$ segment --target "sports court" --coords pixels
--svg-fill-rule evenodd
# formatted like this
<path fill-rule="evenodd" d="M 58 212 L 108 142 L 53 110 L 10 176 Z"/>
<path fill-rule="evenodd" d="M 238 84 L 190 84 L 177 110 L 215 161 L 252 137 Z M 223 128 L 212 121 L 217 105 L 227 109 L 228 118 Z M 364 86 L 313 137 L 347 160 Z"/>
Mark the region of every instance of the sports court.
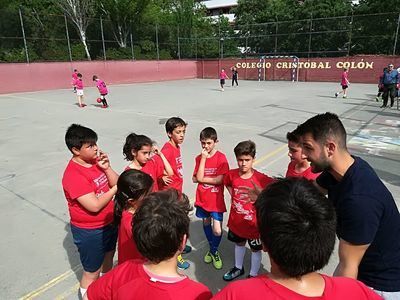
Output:
<path fill-rule="evenodd" d="M 85 88 L 87 108 L 79 108 L 76 104 L 76 98 L 71 89 L 0 95 L 0 151 L 2 158 L 0 162 L 0 193 L 2 216 L 0 220 L 1 235 L 0 248 L 2 255 L 0 278 L 0 299 L 77 299 L 78 280 L 81 270 L 79 258 L 70 233 L 68 212 L 61 185 L 62 172 L 71 156 L 64 143 L 64 134 L 70 123 L 78 123 L 94 129 L 99 137 L 98 146 L 109 155 L 112 167 L 120 173 L 128 162 L 123 160 L 122 149 L 125 137 L 131 132 L 148 135 L 161 146 L 167 139 L 163 124 L 170 116 L 180 116 L 189 123 L 182 151 L 184 170 L 184 190 L 193 201 L 196 186 L 191 181 L 195 156 L 200 153 L 199 132 L 206 126 L 213 126 L 219 134 L 219 149 L 227 155 L 231 169 L 236 167 L 233 152 L 234 146 L 240 141 L 250 139 L 257 144 L 257 169 L 272 176 L 284 176 L 288 162 L 285 134 L 313 115 L 328 111 L 338 114 L 346 127 L 350 151 L 368 161 L 387 185 L 400 205 L 400 111 L 393 109 L 379 109 L 380 104 L 374 100 L 377 89 L 375 84 L 351 84 L 347 99 L 335 98 L 333 93 L 340 87 L 335 83 L 283 82 L 275 81 L 271 82 L 243 81 L 239 80 L 239 88 L 226 87 L 224 93 L 219 90 L 218 80 L 203 80 L 199 79 L 123 85 L 110 85 L 109 109 L 102 109 L 96 101 L 98 91 L 94 88 Z M 233 265 L 234 255 L 233 244 L 226 240 L 226 226 L 220 250 L 224 265 L 223 269 L 218 271 L 203 262 L 203 257 L 208 246 L 201 227 L 201 221 L 193 215 L 190 242 L 194 250 L 185 256 L 192 266 L 184 273 L 210 287 L 213 293 L 227 284 L 222 279 L 223 274 Z M 335 253 L 325 271 L 331 275 L 338 260 Z M 264 254 L 261 272 L 269 269 L 269 263 Z M 248 251 L 244 266 L 248 270 L 250 256 Z M 227 207 L 231 203 L 226 196 Z M 226 224 L 228 215 L 223 217 Z"/>

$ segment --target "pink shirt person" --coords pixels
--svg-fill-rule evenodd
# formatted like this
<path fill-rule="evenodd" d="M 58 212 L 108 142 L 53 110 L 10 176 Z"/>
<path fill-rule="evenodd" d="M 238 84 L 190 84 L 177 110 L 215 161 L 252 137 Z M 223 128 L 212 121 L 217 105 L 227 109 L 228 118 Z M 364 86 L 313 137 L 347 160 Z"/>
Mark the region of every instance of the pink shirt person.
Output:
<path fill-rule="evenodd" d="M 100 79 L 96 79 L 96 85 L 98 89 L 100 94 L 102 95 L 106 95 L 108 94 L 108 90 L 106 85 L 105 82 Z"/>
<path fill-rule="evenodd" d="M 219 75 L 220 79 L 227 79 L 228 77 L 225 71 L 226 70 L 222 70 Z"/>
<path fill-rule="evenodd" d="M 348 71 L 344 71 L 342 74 L 341 79 L 341 85 L 344 86 L 348 86 L 349 84 L 348 75 Z"/>

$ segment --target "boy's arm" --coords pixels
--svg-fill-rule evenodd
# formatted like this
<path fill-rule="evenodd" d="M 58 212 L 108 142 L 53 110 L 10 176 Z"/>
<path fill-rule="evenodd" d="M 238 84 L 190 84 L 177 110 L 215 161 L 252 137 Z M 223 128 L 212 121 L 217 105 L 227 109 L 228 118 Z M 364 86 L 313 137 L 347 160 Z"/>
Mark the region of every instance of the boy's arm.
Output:
<path fill-rule="evenodd" d="M 166 158 L 164 154 L 159 150 L 157 146 L 153 146 L 153 152 L 158 155 L 159 155 L 164 165 L 164 170 L 165 175 L 170 176 L 172 176 L 174 173 L 172 168 L 169 162 Z"/>
<path fill-rule="evenodd" d="M 91 212 L 96 213 L 98 212 L 105 207 L 108 203 L 113 198 L 117 191 L 117 187 L 115 184 L 110 190 L 98 197 L 97 198 L 94 192 L 92 192 L 84 195 L 77 198 L 77 201 L 87 210 Z"/>
<path fill-rule="evenodd" d="M 223 184 L 224 175 L 220 175 L 215 177 L 208 177 L 204 176 L 205 166 L 206 160 L 209 155 L 207 151 L 203 149 L 201 155 L 201 157 L 198 170 L 197 169 L 196 178 L 197 182 L 200 183 L 215 185 L 219 185 Z"/>
<path fill-rule="evenodd" d="M 110 187 L 112 187 L 116 185 L 118 180 L 119 175 L 111 168 L 109 159 L 107 154 L 102 152 L 100 149 L 99 154 L 99 158 L 97 164 L 104 172 L 108 180 L 108 183 Z"/>

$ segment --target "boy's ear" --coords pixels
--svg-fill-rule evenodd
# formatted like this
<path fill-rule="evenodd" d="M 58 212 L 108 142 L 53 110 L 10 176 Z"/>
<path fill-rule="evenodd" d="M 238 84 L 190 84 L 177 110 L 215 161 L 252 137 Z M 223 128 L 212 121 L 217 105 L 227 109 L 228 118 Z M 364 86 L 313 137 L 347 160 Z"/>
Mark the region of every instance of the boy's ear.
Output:
<path fill-rule="evenodd" d="M 182 253 L 184 249 L 187 242 L 187 236 L 188 235 L 184 234 L 181 245 L 180 246 L 178 250 L 180 254 L 181 253 Z"/>
<path fill-rule="evenodd" d="M 78 156 L 80 155 L 80 149 L 76 148 L 77 147 L 72 147 L 71 152 L 72 150 L 73 155 Z"/>
<path fill-rule="evenodd" d="M 172 137 L 172 133 L 168 132 L 167 131 L 167 135 L 170 139 Z"/>

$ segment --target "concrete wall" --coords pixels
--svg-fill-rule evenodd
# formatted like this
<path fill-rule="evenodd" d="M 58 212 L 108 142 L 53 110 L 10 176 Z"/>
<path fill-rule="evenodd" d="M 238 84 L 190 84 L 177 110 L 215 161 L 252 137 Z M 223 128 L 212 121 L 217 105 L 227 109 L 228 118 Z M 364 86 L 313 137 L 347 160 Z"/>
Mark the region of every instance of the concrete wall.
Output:
<path fill-rule="evenodd" d="M 389 63 L 393 63 L 397 69 L 400 65 L 400 56 L 355 56 L 353 57 L 323 58 L 300 59 L 299 67 L 299 81 L 315 81 L 340 82 L 340 78 L 344 67 L 348 67 L 349 71 L 349 78 L 350 82 L 359 83 L 377 83 L 383 69 Z M 294 60 L 289 58 L 265 59 L 265 69 L 263 63 L 258 59 L 237 59 L 207 60 L 198 62 L 198 78 L 217 78 L 222 67 L 226 69 L 228 76 L 230 76 L 230 67 L 236 66 L 239 73 L 239 79 L 247 79 L 258 80 L 259 68 L 261 72 L 261 78 L 264 78 L 264 70 L 266 80 L 290 80 L 292 71 L 291 64 Z"/>
<path fill-rule="evenodd" d="M 54 89 L 70 88 L 72 71 L 75 67 L 83 76 L 84 86 L 94 86 L 92 79 L 92 75 L 96 74 L 105 81 L 108 85 L 117 84 L 156 81 L 174 80 L 196 78 L 197 74 L 197 65 L 195 61 L 181 61 L 111 61 L 103 62 L 99 61 L 66 63 L 60 62 L 33 63 L 29 64 L 15 63 L 9 63 L 0 64 L 0 94 L 18 92 L 34 91 Z"/>

